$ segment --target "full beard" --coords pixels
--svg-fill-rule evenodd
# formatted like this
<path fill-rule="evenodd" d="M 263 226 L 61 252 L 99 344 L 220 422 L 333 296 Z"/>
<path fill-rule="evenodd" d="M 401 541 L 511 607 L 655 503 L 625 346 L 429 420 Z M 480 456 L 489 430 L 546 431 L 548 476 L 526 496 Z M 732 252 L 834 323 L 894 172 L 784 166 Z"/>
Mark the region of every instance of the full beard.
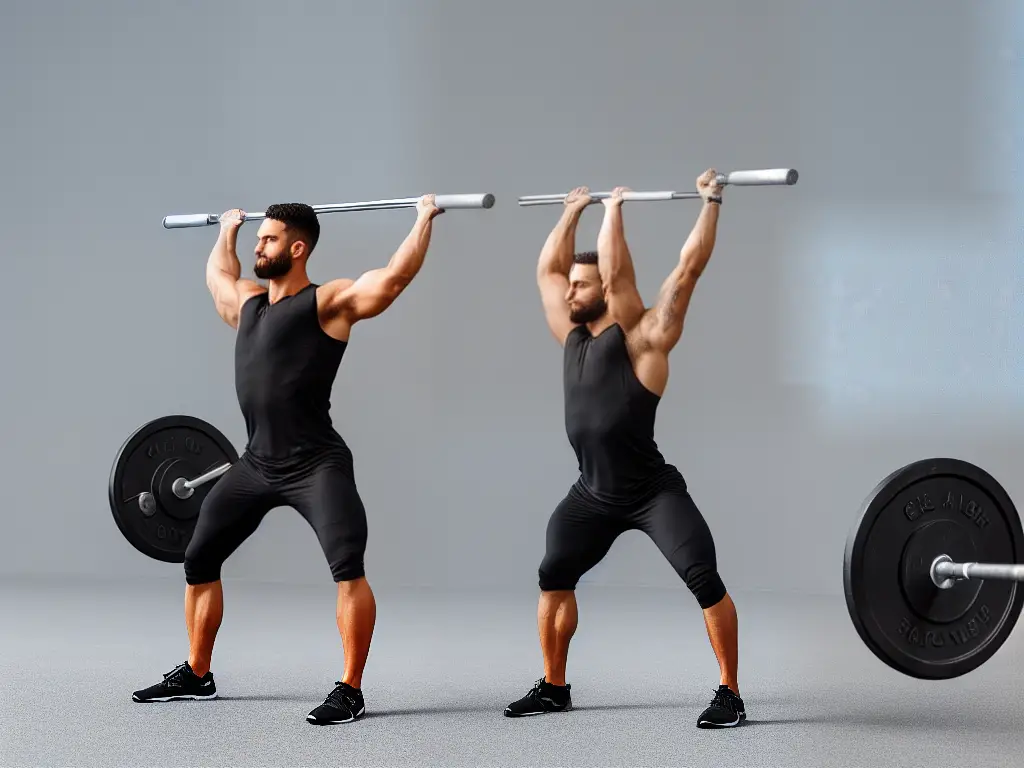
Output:
<path fill-rule="evenodd" d="M 258 279 L 273 279 L 283 277 L 289 273 L 292 265 L 291 259 L 286 256 L 277 258 L 261 257 L 257 258 L 254 268 L 254 273 Z"/>
<path fill-rule="evenodd" d="M 605 301 L 601 300 L 591 305 L 570 310 L 570 321 L 576 324 L 585 324 L 593 322 L 601 318 L 607 312 L 607 306 Z"/>

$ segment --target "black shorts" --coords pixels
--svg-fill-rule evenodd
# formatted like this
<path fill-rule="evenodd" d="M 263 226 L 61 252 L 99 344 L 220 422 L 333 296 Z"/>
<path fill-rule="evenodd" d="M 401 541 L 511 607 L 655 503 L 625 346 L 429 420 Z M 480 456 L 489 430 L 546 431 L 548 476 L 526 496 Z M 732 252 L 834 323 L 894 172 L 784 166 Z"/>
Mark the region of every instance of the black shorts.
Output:
<path fill-rule="evenodd" d="M 219 580 L 222 564 L 253 533 L 270 509 L 282 506 L 291 506 L 311 525 L 317 536 L 335 581 L 347 581 L 364 576 L 364 556 L 367 540 L 367 523 L 365 510 L 355 484 L 350 457 L 335 457 L 298 463 L 291 469 L 267 474 L 248 454 L 244 454 L 216 483 L 203 501 L 193 535 L 185 552 L 184 565 L 187 584 L 195 585 Z"/>
<path fill-rule="evenodd" d="M 574 590 L 580 578 L 603 559 L 618 536 L 628 530 L 641 530 L 650 537 L 694 595 L 702 608 L 712 607 L 726 595 L 726 588 L 718 573 L 714 540 L 707 524 L 680 477 L 676 482 L 661 483 L 633 504 L 613 504 L 600 501 L 579 483 L 573 486 L 550 517 L 546 533 L 546 552 L 539 570 L 540 590 Z"/>

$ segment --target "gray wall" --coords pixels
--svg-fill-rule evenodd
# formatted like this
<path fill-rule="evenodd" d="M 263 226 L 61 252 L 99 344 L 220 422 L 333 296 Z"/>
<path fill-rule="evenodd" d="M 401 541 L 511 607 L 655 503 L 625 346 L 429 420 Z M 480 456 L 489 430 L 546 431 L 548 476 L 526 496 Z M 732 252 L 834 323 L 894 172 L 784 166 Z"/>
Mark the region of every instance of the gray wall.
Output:
<path fill-rule="evenodd" d="M 263 2 L 138 4 L 105 0 L 95 3 L 10 3 L 0 32 L 4 117 L 2 150 L 4 381 L 2 478 L 6 497 L 0 564 L 4 573 L 178 577 L 180 570 L 136 554 L 115 530 L 105 496 L 113 452 L 132 429 L 159 414 L 183 412 L 211 420 L 241 448 L 245 435 L 232 384 L 232 332 L 217 320 L 202 277 L 215 230 L 164 231 L 162 215 L 295 200 L 326 202 L 466 191 L 494 191 L 500 202 L 490 212 L 451 212 L 440 219 L 422 276 L 388 313 L 357 328 L 334 393 L 335 422 L 353 447 L 371 526 L 368 562 L 372 583 L 533 588 L 548 515 L 576 475 L 561 421 L 560 351 L 545 329 L 533 279 L 536 254 L 559 211 L 516 206 L 519 194 L 564 191 L 573 186 L 689 189 L 701 170 L 793 166 L 803 174 L 793 189 L 728 189 L 714 261 L 697 291 L 660 415 L 658 443 L 684 473 L 716 536 L 723 574 L 732 588 L 838 592 L 844 539 L 862 498 L 889 470 L 920 457 L 949 454 L 980 462 L 1021 498 L 1021 243 L 1020 20 L 1008 2 L 720 2 L 563 3 Z M 384 263 L 412 225 L 411 211 L 326 216 L 312 279 L 352 276 Z M 227 577 L 312 582 L 330 578 L 312 533 L 291 510 L 279 510 L 228 563 Z M 643 293 L 651 300 L 696 217 L 696 204 L 627 205 L 626 223 Z M 676 584 L 667 565 L 641 534 L 627 534 L 586 581 L 625 584 Z M 579 245 L 594 244 L 600 208 L 586 214 Z M 252 248 L 254 227 L 242 230 L 241 251 Z"/>

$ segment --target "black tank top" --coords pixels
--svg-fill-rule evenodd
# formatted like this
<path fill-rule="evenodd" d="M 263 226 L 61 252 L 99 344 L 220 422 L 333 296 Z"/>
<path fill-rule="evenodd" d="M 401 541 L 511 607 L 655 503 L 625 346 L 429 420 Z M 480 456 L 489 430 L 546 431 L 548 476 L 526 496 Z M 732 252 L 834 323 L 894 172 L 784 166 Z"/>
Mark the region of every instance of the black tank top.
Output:
<path fill-rule="evenodd" d="M 329 413 L 331 392 L 347 343 L 330 337 L 321 327 L 318 316 L 315 284 L 310 284 L 295 294 L 271 304 L 267 292 L 250 298 L 241 307 L 235 346 L 235 386 L 248 434 L 247 454 L 268 468 L 283 468 L 293 460 L 326 451 L 348 452 L 347 445 L 333 427 Z"/>
<path fill-rule="evenodd" d="M 643 386 L 637 377 L 627 350 L 625 334 L 619 324 L 613 324 L 594 337 L 585 325 L 578 326 L 569 333 L 564 346 L 564 376 L 565 422 L 567 435 L 577 457 L 581 475 L 578 483 L 600 500 L 616 503 L 633 501 L 664 485 L 666 480 L 683 480 L 676 468 L 666 463 L 654 439 L 655 418 L 660 397 Z"/>

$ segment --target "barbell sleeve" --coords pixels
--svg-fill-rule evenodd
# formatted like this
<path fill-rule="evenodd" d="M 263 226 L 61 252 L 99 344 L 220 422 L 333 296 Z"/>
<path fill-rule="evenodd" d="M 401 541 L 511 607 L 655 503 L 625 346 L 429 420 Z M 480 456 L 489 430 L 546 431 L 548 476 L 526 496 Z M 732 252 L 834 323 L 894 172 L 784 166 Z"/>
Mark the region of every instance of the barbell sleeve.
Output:
<path fill-rule="evenodd" d="M 769 169 L 736 171 L 718 175 L 717 180 L 719 184 L 737 186 L 789 186 L 797 183 L 800 174 L 794 168 Z M 649 202 L 700 198 L 699 192 L 657 191 L 629 191 L 622 194 L 624 202 Z M 525 195 L 518 198 L 519 205 L 523 207 L 541 205 L 562 204 L 566 197 L 566 193 Z M 609 198 L 613 194 L 609 191 L 590 192 L 591 200 L 600 200 Z"/>
<path fill-rule="evenodd" d="M 232 465 L 229 461 L 190 480 L 183 478 L 177 478 L 172 484 L 172 492 L 179 498 L 185 499 L 190 497 L 196 488 L 218 478 L 227 472 Z"/>
<path fill-rule="evenodd" d="M 320 204 L 311 206 L 317 215 L 330 213 L 413 208 L 417 206 L 422 196 L 414 197 L 343 203 Z M 471 209 L 491 209 L 495 202 L 495 196 L 489 193 L 435 195 L 435 205 L 444 210 Z M 163 228 L 172 229 L 218 225 L 221 215 L 210 213 L 202 214 L 178 214 L 165 216 L 163 220 Z M 265 218 L 265 211 L 251 212 L 244 213 L 244 221 L 257 221 Z"/>
<path fill-rule="evenodd" d="M 218 223 L 220 217 L 213 214 L 184 214 L 182 215 L 173 215 L 165 216 L 163 220 L 163 226 L 168 229 L 186 228 L 208 226 Z"/>
<path fill-rule="evenodd" d="M 771 169 L 736 171 L 725 174 L 719 174 L 719 183 L 734 186 L 762 186 L 793 185 L 797 183 L 799 176 L 797 169 L 785 168 Z"/>
<path fill-rule="evenodd" d="M 951 585 L 949 581 L 972 580 L 995 580 L 1024 582 L 1024 564 L 998 564 L 973 562 L 961 563 L 954 562 L 947 555 L 940 555 L 933 562 L 931 569 L 932 580 L 939 586 L 944 588 Z"/>

